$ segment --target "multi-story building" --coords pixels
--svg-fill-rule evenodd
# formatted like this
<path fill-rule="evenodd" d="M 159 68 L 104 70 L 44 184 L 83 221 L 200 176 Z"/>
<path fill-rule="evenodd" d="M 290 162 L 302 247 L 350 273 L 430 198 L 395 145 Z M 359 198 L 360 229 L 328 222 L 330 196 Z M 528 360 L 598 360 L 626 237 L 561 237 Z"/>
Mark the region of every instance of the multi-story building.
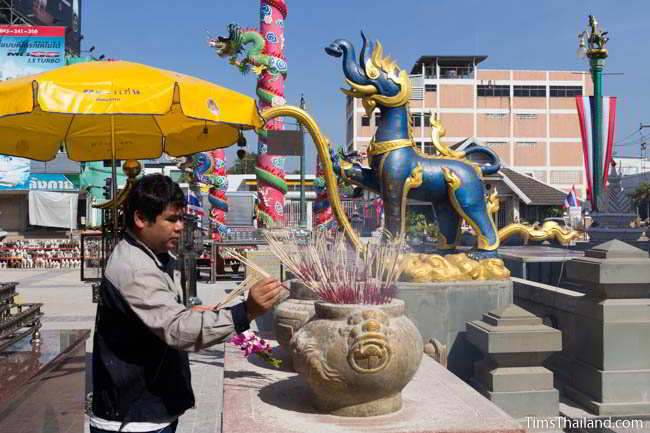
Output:
<path fill-rule="evenodd" d="M 586 189 L 581 140 L 575 96 L 593 94 L 590 73 L 582 71 L 484 70 L 477 67 L 487 56 L 421 56 L 411 69 L 410 76 L 413 92 L 409 105 L 415 142 L 424 153 L 432 153 L 430 115 L 441 121 L 446 131 L 446 136 L 441 139 L 450 146 L 472 141 L 492 148 L 501 158 L 505 166 L 567 192 L 574 185 L 579 196 L 584 198 Z M 347 145 L 349 150 L 365 151 L 380 120 L 378 109 L 371 118 L 366 116 L 360 100 L 347 97 Z"/>

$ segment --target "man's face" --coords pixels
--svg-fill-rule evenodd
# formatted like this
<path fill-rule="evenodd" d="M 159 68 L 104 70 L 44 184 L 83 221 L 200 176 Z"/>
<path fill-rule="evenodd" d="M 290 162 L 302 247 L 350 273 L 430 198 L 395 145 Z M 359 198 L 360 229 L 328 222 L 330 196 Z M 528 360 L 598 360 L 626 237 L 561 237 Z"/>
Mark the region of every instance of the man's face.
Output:
<path fill-rule="evenodd" d="M 183 220 L 183 209 L 169 205 L 161 214 L 156 217 L 155 221 L 149 221 L 137 212 L 135 216 L 135 224 L 138 230 L 138 236 L 142 242 L 150 248 L 154 253 L 164 253 L 169 251 L 175 249 L 181 236 L 184 225 Z"/>

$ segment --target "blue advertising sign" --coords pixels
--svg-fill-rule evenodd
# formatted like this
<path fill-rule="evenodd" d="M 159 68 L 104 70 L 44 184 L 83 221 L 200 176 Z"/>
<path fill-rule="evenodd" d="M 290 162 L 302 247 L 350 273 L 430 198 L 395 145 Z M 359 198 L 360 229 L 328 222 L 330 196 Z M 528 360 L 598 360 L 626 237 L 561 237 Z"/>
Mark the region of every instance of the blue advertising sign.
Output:
<path fill-rule="evenodd" d="M 65 27 L 55 26 L 46 27 L 30 26 L 16 26 L 0 25 L 0 80 L 6 80 L 50 70 L 64 65 L 65 44 L 64 43 Z M 0 155 L 0 189 L 27 189 L 26 184 L 30 174 L 30 163 L 28 159 Z"/>
<path fill-rule="evenodd" d="M 79 191 L 79 174 L 66 175 L 62 174 L 35 174 L 29 175 L 29 172 L 24 181 L 18 183 L 0 182 L 0 191 L 13 190 L 11 191 L 26 190 L 55 191 Z M 2 175 L 1 170 L 0 175 Z"/>
<path fill-rule="evenodd" d="M 12 157 L 10 156 L 0 155 L 0 190 L 9 189 L 28 189 L 28 182 L 30 174 L 30 160 L 28 159 Z"/>
<path fill-rule="evenodd" d="M 64 39 L 65 27 L 57 26 L 42 27 L 38 26 L 18 26 L 0 25 L 0 80 L 4 80 L 37 73 L 63 66 L 65 62 L 65 44 Z"/>

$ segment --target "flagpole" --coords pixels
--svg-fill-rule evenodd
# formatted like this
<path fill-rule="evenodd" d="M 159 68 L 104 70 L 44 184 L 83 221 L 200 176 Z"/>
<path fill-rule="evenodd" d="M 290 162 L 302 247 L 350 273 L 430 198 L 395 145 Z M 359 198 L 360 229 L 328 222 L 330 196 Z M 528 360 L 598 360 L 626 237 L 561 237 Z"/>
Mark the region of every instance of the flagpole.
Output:
<path fill-rule="evenodd" d="M 594 94 L 594 114 L 595 120 L 593 124 L 594 151 L 593 152 L 593 186 L 594 202 L 596 211 L 600 204 L 599 200 L 603 186 L 603 171 L 602 164 L 603 136 L 602 132 L 603 116 L 602 91 L 603 77 L 604 58 L 598 57 L 590 57 L 591 74 L 593 82 Z"/>
<path fill-rule="evenodd" d="M 590 63 L 590 69 L 593 85 L 594 97 L 592 131 L 593 143 L 592 166 L 592 204 L 593 210 L 598 210 L 600 196 L 603 189 L 604 170 L 608 168 L 603 166 L 603 148 L 604 148 L 602 128 L 603 124 L 603 105 L 602 103 L 603 71 L 608 52 L 604 47 L 609 38 L 606 37 L 607 33 L 597 28 L 598 23 L 593 15 L 589 15 L 588 22 L 590 29 L 586 30 L 579 35 L 580 44 L 578 54 L 588 56 Z M 585 47 L 585 38 L 587 43 Z"/>

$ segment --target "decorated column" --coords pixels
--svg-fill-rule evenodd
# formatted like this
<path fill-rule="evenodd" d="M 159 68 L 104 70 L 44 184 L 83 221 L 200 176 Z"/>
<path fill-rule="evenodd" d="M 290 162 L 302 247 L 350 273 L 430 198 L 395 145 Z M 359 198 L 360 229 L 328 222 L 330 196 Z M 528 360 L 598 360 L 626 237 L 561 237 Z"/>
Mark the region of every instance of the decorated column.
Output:
<path fill-rule="evenodd" d="M 253 29 L 244 29 L 233 23 L 228 26 L 228 36 L 208 39 L 210 46 L 214 48 L 220 57 L 228 57 L 230 64 L 235 65 L 243 74 L 252 71 L 258 76 L 256 92 L 258 96 L 260 109 L 263 111 L 268 108 L 285 104 L 284 85 L 287 73 L 287 65 L 284 55 L 284 25 L 287 14 L 287 8 L 284 0 L 262 0 L 260 11 L 260 32 Z M 284 218 L 284 195 L 287 190 L 284 167 L 285 157 L 268 154 L 266 130 L 284 130 L 284 122 L 279 119 L 268 122 L 265 130 L 259 130 L 258 154 L 256 170 L 258 197 L 258 223 L 269 227 L 281 224 Z"/>
<path fill-rule="evenodd" d="M 263 53 L 268 56 L 268 66 L 263 71 L 257 82 L 257 93 L 262 111 L 269 107 L 286 104 L 284 96 L 284 83 L 287 67 L 284 55 L 284 25 L 287 14 L 287 8 L 284 0 L 262 0 L 260 12 L 260 32 L 265 42 Z M 266 131 L 262 130 L 259 134 L 257 166 L 256 170 L 258 197 L 258 221 L 269 227 L 281 223 L 284 219 L 284 195 L 287 191 L 284 167 L 285 157 L 268 154 L 266 139 Z M 284 129 L 283 119 L 276 119 L 266 124 L 266 130 L 280 130 Z"/>
<path fill-rule="evenodd" d="M 223 149 L 197 153 L 185 158 L 178 166 L 185 171 L 186 175 L 183 180 L 189 183 L 188 202 L 188 212 L 202 218 L 204 214 L 202 203 L 202 193 L 207 192 L 210 205 L 209 218 L 214 240 L 221 240 L 223 235 L 228 232 L 228 228 L 225 224 L 225 215 L 228 210 L 226 194 L 228 184 L 225 169 L 225 153 Z"/>
<path fill-rule="evenodd" d="M 223 149 L 213 150 L 206 153 L 211 161 L 210 169 L 206 177 L 210 181 L 209 194 L 208 198 L 211 206 L 209 219 L 213 229 L 213 240 L 221 240 L 224 234 L 228 232 L 228 228 L 225 224 L 225 215 L 228 210 L 228 205 L 226 195 L 228 184 L 225 168 L 225 152 Z"/>

